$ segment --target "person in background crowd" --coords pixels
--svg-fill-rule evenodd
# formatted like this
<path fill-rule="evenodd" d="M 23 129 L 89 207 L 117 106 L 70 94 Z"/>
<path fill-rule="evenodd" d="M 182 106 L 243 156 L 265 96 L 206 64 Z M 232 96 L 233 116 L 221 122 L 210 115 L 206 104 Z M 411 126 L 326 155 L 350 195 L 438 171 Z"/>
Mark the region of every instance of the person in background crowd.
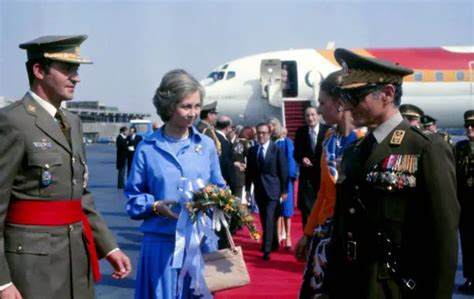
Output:
<path fill-rule="evenodd" d="M 248 151 L 252 145 L 251 141 L 254 139 L 253 132 L 251 127 L 244 127 L 241 131 L 240 135 L 233 144 L 232 149 L 234 165 L 235 177 L 235 195 L 242 200 L 242 209 L 246 210 L 249 203 L 244 193 L 245 185 L 245 172 L 247 163 L 247 159 Z"/>
<path fill-rule="evenodd" d="M 322 142 L 328 128 L 328 126 L 319 123 L 319 115 L 315 107 L 307 107 L 305 110 L 305 119 L 306 125 L 297 129 L 295 136 L 295 146 L 294 157 L 299 166 L 299 182 L 297 200 L 297 205 L 302 215 L 303 230 L 306 225 L 308 216 L 316 199 L 320 184 L 320 163 L 322 148 Z"/>
<path fill-rule="evenodd" d="M 467 294 L 474 295 L 474 206 L 474 116 L 474 110 L 469 110 L 464 113 L 464 124 L 466 132 L 467 140 L 459 141 L 455 147 L 457 187 L 457 194 L 461 210 L 459 227 L 462 253 L 463 274 L 466 281 L 459 288 L 460 291 Z"/>
<path fill-rule="evenodd" d="M 286 128 L 276 126 L 273 131 L 273 135 L 275 139 L 275 145 L 281 149 L 286 156 L 288 162 L 287 197 L 281 204 L 281 213 L 278 218 L 278 222 L 277 226 L 280 245 L 284 246 L 286 250 L 291 250 L 291 219 L 293 215 L 294 197 L 294 182 L 297 176 L 297 166 L 293 156 L 294 152 L 294 148 L 293 141 L 287 137 L 287 132 Z"/>
<path fill-rule="evenodd" d="M 344 152 L 336 185 L 336 204 L 327 273 L 324 281 L 328 286 L 330 298 L 431 298 L 444 299 L 451 298 L 457 264 L 457 229 L 459 218 L 459 208 L 456 198 L 456 184 L 454 158 L 451 148 L 439 138 L 432 138 L 402 119 L 398 108 L 401 102 L 403 77 L 412 74 L 413 70 L 385 61 L 362 56 L 345 49 L 336 49 L 334 53 L 337 61 L 343 68 L 340 97 L 344 100 L 345 108 L 351 110 L 355 126 L 367 126 L 371 132 Z"/>
<path fill-rule="evenodd" d="M 128 127 L 120 127 L 120 133 L 116 139 L 116 167 L 118 171 L 117 185 L 119 189 L 123 189 L 125 185 L 126 179 L 127 157 L 128 150 L 127 139 Z"/>
<path fill-rule="evenodd" d="M 410 104 L 404 104 L 400 105 L 399 110 L 401 114 L 410 124 L 411 125 L 417 128 L 421 128 L 421 118 L 424 114 L 423 110 L 420 108 L 414 105 Z"/>
<path fill-rule="evenodd" d="M 127 159 L 128 175 L 130 175 L 132 164 L 134 157 L 136 149 L 142 138 L 141 136 L 136 134 L 136 128 L 132 126 L 129 130 L 129 134 L 127 137 L 127 148 L 128 150 L 127 155 Z"/>
<path fill-rule="evenodd" d="M 323 145 L 323 150 L 321 160 L 321 182 L 317 198 L 307 222 L 303 235 L 296 245 L 295 254 L 296 259 L 306 263 L 302 284 L 299 295 L 299 299 L 312 298 L 324 294 L 324 280 L 329 248 L 328 243 L 331 237 L 333 222 L 334 209 L 336 204 L 336 190 L 335 185 L 338 178 L 340 163 L 345 149 L 364 135 L 363 129 L 355 129 L 350 111 L 344 109 L 344 104 L 338 93 L 338 88 L 341 83 L 342 71 L 337 71 L 330 74 L 321 82 L 320 87 L 318 111 L 326 122 L 331 128 L 327 130 Z"/>
<path fill-rule="evenodd" d="M 451 138 L 449 134 L 447 133 L 443 133 L 438 131 L 437 124 L 436 125 L 437 120 L 434 118 L 426 114 L 422 116 L 420 120 L 422 125 L 425 130 L 430 132 L 434 134 L 437 134 L 445 141 L 451 146 L 453 146 L 453 143 Z"/>
<path fill-rule="evenodd" d="M 287 196 L 287 190 L 288 162 L 285 155 L 270 139 L 270 126 L 266 123 L 260 123 L 257 127 L 257 133 L 258 145 L 249 149 L 249 153 L 247 158 L 246 181 L 245 187 L 247 194 L 247 199 L 250 200 L 250 189 L 252 182 L 254 186 L 255 198 L 259 209 L 259 213 L 263 229 L 262 249 L 263 253 L 262 260 L 270 260 L 270 252 L 279 248 L 276 224 L 280 198 L 284 201 Z"/>
<path fill-rule="evenodd" d="M 219 156 L 221 155 L 222 150 L 220 142 L 216 134 L 214 126 L 215 126 L 217 118 L 217 114 L 216 109 L 217 105 L 217 101 L 213 102 L 203 106 L 200 115 L 200 120 L 197 125 L 197 130 L 201 133 L 211 138 L 214 142 Z"/>
<path fill-rule="evenodd" d="M 60 107 L 63 102 L 72 100 L 76 86 L 80 81 L 78 70 L 80 64 L 92 62 L 80 56 L 80 45 L 86 39 L 86 35 L 69 36 L 44 36 L 19 45 L 27 51 L 28 60 L 26 64 L 30 89 L 22 99 L 0 110 L 0 215 L 0 298 L 95 298 L 94 281 L 100 280 L 99 258 L 106 258 L 114 270 L 112 277 L 119 280 L 127 277 L 131 270 L 130 260 L 118 247 L 113 235 L 95 206 L 91 193 L 87 189 L 88 174 L 84 149 L 82 127 L 78 116 Z"/>
<path fill-rule="evenodd" d="M 181 207 L 175 204 L 183 195 L 181 190 L 183 177 L 190 181 L 203 180 L 205 184 L 211 183 L 223 188 L 225 182 L 221 175 L 216 149 L 211 139 L 197 132 L 192 125 L 199 114 L 204 93 L 204 89 L 195 78 L 183 70 L 172 70 L 165 74 L 153 98 L 153 103 L 159 115 L 165 124 L 141 143 L 137 150 L 136 155 L 125 191 L 125 195 L 128 199 L 126 209 L 132 219 L 143 221 L 140 229 L 144 234 L 137 272 L 137 280 L 135 294 L 135 299 L 164 298 L 196 298 L 190 286 L 190 278 L 187 273 L 182 291 L 178 295 L 178 278 L 181 269 L 172 269 L 172 262 L 175 249 L 175 240 L 177 220 Z M 210 246 L 203 244 L 200 250 L 207 252 L 216 250 L 217 244 Z"/>

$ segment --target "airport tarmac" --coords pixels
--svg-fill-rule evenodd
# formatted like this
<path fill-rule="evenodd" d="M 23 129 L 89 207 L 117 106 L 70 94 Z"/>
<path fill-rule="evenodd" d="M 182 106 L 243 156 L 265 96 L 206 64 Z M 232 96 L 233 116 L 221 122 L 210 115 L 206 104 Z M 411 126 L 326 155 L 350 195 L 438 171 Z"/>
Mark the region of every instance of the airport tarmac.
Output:
<path fill-rule="evenodd" d="M 90 173 L 89 182 L 89 188 L 94 195 L 97 208 L 103 215 L 109 227 L 113 232 L 116 237 L 120 247 L 131 259 L 133 266 L 133 270 L 129 277 L 123 280 L 115 280 L 111 278 L 112 268 L 106 261 L 102 260 L 100 265 L 103 276 L 101 281 L 96 287 L 96 298 L 101 299 L 128 299 L 133 298 L 136 274 L 136 267 L 139 254 L 142 235 L 138 228 L 140 222 L 131 220 L 128 216 L 125 210 L 125 206 L 126 200 L 123 194 L 123 190 L 116 188 L 115 149 L 115 145 L 91 144 L 86 147 L 88 163 Z M 474 296 L 470 296 L 462 295 L 457 292 L 457 286 L 461 284 L 464 280 L 462 276 L 462 266 L 459 261 L 456 276 L 456 290 L 453 294 L 453 299 L 463 299 L 474 298 Z"/>

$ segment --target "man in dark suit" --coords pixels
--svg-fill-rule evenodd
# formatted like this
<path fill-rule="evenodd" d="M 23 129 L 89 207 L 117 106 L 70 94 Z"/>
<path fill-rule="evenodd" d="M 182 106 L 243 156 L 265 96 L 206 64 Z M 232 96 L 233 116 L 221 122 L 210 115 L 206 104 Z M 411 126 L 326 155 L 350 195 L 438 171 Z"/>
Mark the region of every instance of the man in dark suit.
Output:
<path fill-rule="evenodd" d="M 300 173 L 299 176 L 298 196 L 297 205 L 302 214 L 302 218 L 303 230 L 306 225 L 307 220 L 317 196 L 320 185 L 320 172 L 321 174 L 320 162 L 322 150 L 322 145 L 328 126 L 319 123 L 319 115 L 315 107 L 307 107 L 305 110 L 305 117 L 306 125 L 297 129 L 295 136 L 295 142 L 294 157 L 299 166 Z"/>
<path fill-rule="evenodd" d="M 23 99 L 0 110 L 0 209 L 0 298 L 94 298 L 94 281 L 100 279 L 98 258 L 106 257 L 116 271 L 111 275 L 115 278 L 125 278 L 132 268 L 128 257 L 121 251 L 100 214 L 96 209 L 91 193 L 86 189 L 88 177 L 83 140 L 82 127 L 78 116 L 60 107 L 62 102 L 72 100 L 76 84 L 80 81 L 78 70 L 79 64 L 91 62 L 79 56 L 79 45 L 88 37 L 84 35 L 72 36 L 44 36 L 19 46 L 27 50 L 28 60 L 26 65 L 30 84 L 30 89 Z"/>
<path fill-rule="evenodd" d="M 234 184 L 235 178 L 234 171 L 235 173 L 233 161 L 232 145 L 230 141 L 228 140 L 227 135 L 232 129 L 232 121 L 230 117 L 223 115 L 218 117 L 215 128 L 215 132 L 221 146 L 221 154 L 219 157 L 220 166 L 223 178 L 225 179 L 227 184 L 235 194 Z"/>
<path fill-rule="evenodd" d="M 474 110 L 469 110 L 464 113 L 464 123 L 467 140 L 463 140 L 458 142 L 455 147 L 456 168 L 457 180 L 457 194 L 461 209 L 459 228 L 462 254 L 463 275 L 466 280 L 459 288 L 459 291 L 467 294 L 474 295 L 474 217 L 474 201 L 473 197 L 474 193 Z"/>
<path fill-rule="evenodd" d="M 129 175 L 130 173 L 134 155 L 137 147 L 141 140 L 142 140 L 142 136 L 136 134 L 136 128 L 132 126 L 129 130 L 129 134 L 127 137 L 127 174 Z"/>
<path fill-rule="evenodd" d="M 116 139 L 116 168 L 118 171 L 118 175 L 117 184 L 119 189 L 123 189 L 125 185 L 126 178 L 127 158 L 128 145 L 127 144 L 127 135 L 128 131 L 127 127 L 120 127 L 120 133 Z"/>
<path fill-rule="evenodd" d="M 262 123 L 257 126 L 257 145 L 249 149 L 248 160 L 246 172 L 246 182 L 245 186 L 247 193 L 248 200 L 250 201 L 250 189 L 252 182 L 254 185 L 254 192 L 256 201 L 259 208 L 260 217 L 263 228 L 263 232 L 262 251 L 264 252 L 262 259 L 266 260 L 270 259 L 270 251 L 278 249 L 278 241 L 276 223 L 279 215 L 278 211 L 279 207 L 279 199 L 286 200 L 287 190 L 288 162 L 285 153 L 280 150 L 270 139 L 270 126 L 266 123 Z"/>
<path fill-rule="evenodd" d="M 344 49 L 335 49 L 335 58 L 343 68 L 341 76 L 341 97 L 345 102 L 345 109 L 351 110 L 355 126 L 368 126 L 370 134 L 345 150 L 336 187 L 337 194 L 332 243 L 326 280 L 330 290 L 330 298 L 451 298 L 457 264 L 457 258 L 459 207 L 456 198 L 456 179 L 453 153 L 449 145 L 440 138 L 425 134 L 402 118 L 398 108 L 401 101 L 403 77 L 412 74 L 412 70 L 393 63 L 362 56 Z"/>

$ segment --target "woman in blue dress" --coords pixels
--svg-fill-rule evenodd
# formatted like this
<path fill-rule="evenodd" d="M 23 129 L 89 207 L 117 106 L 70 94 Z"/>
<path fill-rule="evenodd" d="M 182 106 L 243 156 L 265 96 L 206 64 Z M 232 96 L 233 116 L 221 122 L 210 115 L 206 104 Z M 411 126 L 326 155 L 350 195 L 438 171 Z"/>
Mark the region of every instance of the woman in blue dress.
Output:
<path fill-rule="evenodd" d="M 178 283 L 180 270 L 173 266 L 173 256 L 175 252 L 175 238 L 177 227 L 177 220 L 181 207 L 175 203 L 183 197 L 182 187 L 183 181 L 191 181 L 202 180 L 205 184 L 212 183 L 223 187 L 225 183 L 221 175 L 216 148 L 212 140 L 196 131 L 192 125 L 200 111 L 204 94 L 204 90 L 197 80 L 183 70 L 174 70 L 165 74 L 153 98 L 153 103 L 165 125 L 139 144 L 134 157 L 131 171 L 125 191 L 127 202 L 126 209 L 132 219 L 143 221 L 140 228 L 144 235 L 137 271 L 137 281 L 135 295 L 135 299 L 149 299 L 194 298 L 193 291 L 190 287 L 190 277 L 186 275 L 182 292 L 178 292 Z M 216 244 L 205 244 L 200 247 L 203 252 L 216 250 Z"/>
<path fill-rule="evenodd" d="M 287 132 L 286 128 L 279 126 L 274 126 L 273 135 L 276 140 L 275 144 L 283 150 L 288 160 L 288 172 L 289 170 L 288 179 L 288 195 L 286 200 L 281 203 L 281 216 L 278 221 L 278 226 L 280 241 L 281 245 L 287 250 L 291 250 L 291 219 L 293 215 L 294 199 L 294 182 L 297 176 L 297 165 L 293 156 L 294 150 L 294 145 L 292 140 L 287 137 Z"/>

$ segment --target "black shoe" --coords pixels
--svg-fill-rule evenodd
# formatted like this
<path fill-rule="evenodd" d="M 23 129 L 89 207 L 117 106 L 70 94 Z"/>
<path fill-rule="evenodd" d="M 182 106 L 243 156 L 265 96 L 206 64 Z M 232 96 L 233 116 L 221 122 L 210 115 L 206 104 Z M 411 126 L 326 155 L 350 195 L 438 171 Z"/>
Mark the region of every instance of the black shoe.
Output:
<path fill-rule="evenodd" d="M 262 257 L 262 260 L 270 260 L 270 253 L 269 252 L 265 252 Z"/>
<path fill-rule="evenodd" d="M 463 293 L 467 294 L 474 295 L 474 284 L 472 280 L 470 279 L 466 279 L 465 283 L 463 285 L 459 286 L 458 290 Z"/>

